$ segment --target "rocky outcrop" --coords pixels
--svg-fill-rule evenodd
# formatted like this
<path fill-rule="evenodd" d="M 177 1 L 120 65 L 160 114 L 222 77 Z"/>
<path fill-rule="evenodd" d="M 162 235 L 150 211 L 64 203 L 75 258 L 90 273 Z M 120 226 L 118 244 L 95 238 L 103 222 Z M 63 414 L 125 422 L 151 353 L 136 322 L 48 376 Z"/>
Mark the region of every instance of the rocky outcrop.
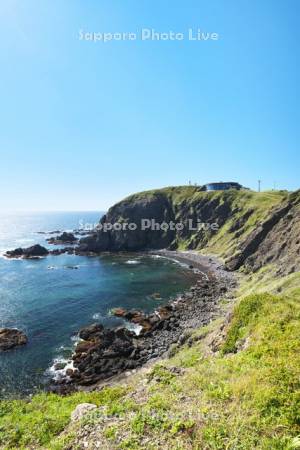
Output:
<path fill-rule="evenodd" d="M 289 195 L 285 192 L 277 193 L 257 193 L 249 191 L 203 192 L 198 187 L 179 187 L 141 193 L 130 197 L 112 207 L 101 220 L 98 231 L 81 240 L 77 250 L 79 253 L 109 251 L 133 251 L 153 249 L 169 249 L 174 250 L 178 248 L 197 249 L 209 248 L 211 241 L 217 242 L 219 236 L 221 244 L 216 246 L 218 253 L 220 248 L 223 248 L 221 256 L 225 259 L 228 270 L 236 270 L 245 265 L 251 270 L 256 270 L 270 262 L 278 265 L 281 273 L 289 273 L 300 269 L 299 246 L 299 213 L 300 195 L 299 191 Z M 156 224 L 169 223 L 182 223 L 184 227 L 176 229 L 141 229 L 141 222 L 143 220 L 151 220 Z M 137 230 L 123 229 L 110 229 L 108 225 L 137 224 Z M 200 228 L 195 229 L 197 222 L 201 224 Z"/>
<path fill-rule="evenodd" d="M 44 247 L 38 244 L 27 248 L 18 248 L 14 250 L 10 251 L 7 251 L 5 254 L 6 257 L 11 258 L 32 258 L 41 257 L 45 256 L 49 254 L 49 251 Z"/>
<path fill-rule="evenodd" d="M 79 386 L 88 386 L 107 379 L 124 372 L 138 368 L 153 358 L 157 358 L 167 352 L 172 344 L 181 346 L 189 337 L 188 330 L 207 324 L 216 313 L 218 306 L 218 299 L 235 285 L 234 280 L 229 278 L 215 280 L 211 283 L 201 277 L 190 290 L 148 315 L 138 310 L 127 311 L 121 308 L 115 310 L 116 315 L 141 327 L 141 331 L 138 335 L 123 326 L 113 329 L 105 328 L 100 324 L 93 324 L 80 330 L 79 336 L 82 340 L 77 344 L 73 358 L 73 369 L 68 369 L 65 377 L 57 381 L 52 390 L 60 392 L 67 392 Z"/>
<path fill-rule="evenodd" d="M 74 235 L 73 233 L 65 232 L 64 231 L 61 235 L 47 239 L 47 242 L 50 244 L 56 245 L 75 244 L 78 240 Z"/>
<path fill-rule="evenodd" d="M 166 305 L 158 308 L 154 313 L 147 315 L 137 310 L 132 310 L 128 311 L 122 308 L 117 308 L 113 310 L 113 314 L 117 317 L 121 317 L 130 322 L 140 326 L 141 328 L 141 334 L 152 332 L 156 329 L 160 327 L 165 320 L 170 318 L 172 314 L 173 309 L 172 305 Z"/>
<path fill-rule="evenodd" d="M 7 252 L 6 256 L 12 258 L 34 258 L 49 254 L 58 255 L 65 253 L 83 255 L 96 255 L 105 251 L 138 251 L 168 249 L 175 250 L 179 248 L 205 250 L 224 259 L 230 272 L 246 265 L 251 270 L 256 270 L 269 262 L 277 264 L 281 273 L 289 273 L 299 269 L 299 213 L 300 195 L 299 191 L 289 195 L 285 192 L 259 193 L 243 191 L 205 192 L 198 187 L 183 186 L 139 193 L 129 197 L 113 206 L 101 220 L 97 228 L 87 236 L 79 240 L 78 246 L 74 245 L 77 239 L 74 234 L 65 232 L 58 236 L 50 238 L 48 242 L 54 244 L 68 244 L 73 245 L 49 251 L 39 245 L 24 249 L 20 248 Z"/>
<path fill-rule="evenodd" d="M 275 263 L 278 267 L 278 274 L 287 274 L 300 269 L 300 190 L 291 195 L 288 200 L 279 207 L 272 211 L 268 218 L 257 227 L 249 235 L 241 244 L 239 253 L 235 255 L 227 261 L 227 266 L 229 270 L 237 270 L 244 264 L 249 270 L 256 271 L 268 264 Z"/>
<path fill-rule="evenodd" d="M 81 254 L 81 252 L 78 252 L 76 248 L 69 246 L 52 250 L 49 250 L 39 245 L 35 245 L 28 248 L 18 248 L 14 250 L 8 251 L 4 254 L 5 257 L 10 258 L 16 258 L 33 259 L 47 256 L 48 255 L 53 255 L 58 256 L 62 254 Z"/>
<path fill-rule="evenodd" d="M 180 241 L 186 241 L 189 249 L 200 248 L 205 246 L 213 234 L 232 216 L 234 208 L 232 204 L 234 198 L 230 195 L 216 196 L 201 192 L 199 188 L 191 187 L 179 187 L 141 193 L 127 198 L 109 209 L 108 213 L 101 219 L 98 229 L 89 236 L 80 240 L 78 251 L 83 252 L 120 251 L 133 251 L 168 248 L 173 250 L 177 248 Z M 182 229 L 173 227 L 171 224 L 183 223 Z M 132 230 L 124 224 L 133 224 L 137 227 Z M 196 230 L 197 223 L 201 223 L 203 227 Z M 182 196 L 179 202 L 177 196 Z M 165 224 L 170 225 L 167 229 Z"/>
<path fill-rule="evenodd" d="M 48 235 L 58 234 L 62 231 L 58 230 L 54 230 L 52 231 L 38 231 L 37 234 Z"/>
<path fill-rule="evenodd" d="M 5 351 L 13 348 L 17 346 L 25 345 L 28 341 L 27 337 L 24 332 L 21 331 L 17 329 L 4 328 L 0 328 L 0 349 L 1 351 Z"/>
<path fill-rule="evenodd" d="M 79 251 L 91 251 L 96 252 L 109 250 L 112 251 L 135 251 L 143 249 L 155 249 L 168 247 L 175 238 L 175 231 L 162 231 L 164 230 L 153 231 L 149 229 L 141 229 L 142 221 L 149 220 L 153 220 L 160 223 L 174 221 L 175 218 L 171 203 L 167 197 L 158 192 L 151 195 L 132 197 L 127 199 L 117 204 L 109 210 L 107 214 L 101 220 L 98 228 L 103 228 L 80 241 Z M 109 230 L 110 224 L 136 224 L 137 228 L 133 230 L 127 229 L 118 230 L 118 229 Z M 107 225 L 108 229 L 104 229 Z"/>
<path fill-rule="evenodd" d="M 79 421 L 85 416 L 93 411 L 97 409 L 97 407 L 95 404 L 87 403 L 83 403 L 78 405 L 77 405 L 75 409 L 71 414 L 71 422 L 75 422 Z"/>

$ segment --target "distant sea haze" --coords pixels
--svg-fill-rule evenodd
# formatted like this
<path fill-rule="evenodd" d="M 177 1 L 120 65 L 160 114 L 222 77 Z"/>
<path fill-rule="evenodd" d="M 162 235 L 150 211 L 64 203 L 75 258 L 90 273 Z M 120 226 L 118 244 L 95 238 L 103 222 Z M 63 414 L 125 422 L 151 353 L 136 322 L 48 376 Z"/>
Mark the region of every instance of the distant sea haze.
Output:
<path fill-rule="evenodd" d="M 11 394 L 26 394 L 45 386 L 52 377 L 61 375 L 58 368 L 68 364 L 78 338 L 77 333 L 81 327 L 98 321 L 107 326 L 124 325 L 124 321 L 111 316 L 110 311 L 114 307 L 136 308 L 146 311 L 151 311 L 188 287 L 192 284 L 191 273 L 186 267 L 166 258 L 140 254 L 123 254 L 117 255 L 104 255 L 97 257 L 85 257 L 74 255 L 49 256 L 39 260 L 10 260 L 0 257 L 0 327 L 20 328 L 28 335 L 29 341 L 27 345 L 1 354 L 0 363 L 0 395 L 4 397 Z M 0 214 L 0 253 L 18 247 L 25 247 L 38 243 L 47 247 L 46 238 L 50 236 L 39 232 L 72 230 L 80 228 L 80 223 L 91 224 L 98 223 L 101 213 L 97 212 L 62 212 L 58 213 Z M 157 292 L 161 293 L 159 300 L 152 295 Z"/>

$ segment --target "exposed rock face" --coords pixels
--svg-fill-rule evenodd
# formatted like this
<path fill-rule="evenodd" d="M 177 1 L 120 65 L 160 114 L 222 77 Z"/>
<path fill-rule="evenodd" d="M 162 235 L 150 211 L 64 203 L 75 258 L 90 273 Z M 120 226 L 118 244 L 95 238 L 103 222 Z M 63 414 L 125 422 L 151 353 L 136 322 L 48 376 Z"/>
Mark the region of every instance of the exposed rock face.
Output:
<path fill-rule="evenodd" d="M 79 385 L 90 385 L 102 379 L 107 378 L 117 373 L 122 369 L 133 368 L 134 366 L 133 362 L 129 357 L 133 352 L 135 348 L 135 334 L 125 328 L 105 329 L 100 325 L 98 329 L 95 325 L 80 330 L 79 337 L 85 337 L 85 339 L 77 344 L 73 358 L 73 362 L 75 369 L 70 375 L 71 379 Z"/>
<path fill-rule="evenodd" d="M 27 337 L 24 332 L 21 331 L 17 329 L 1 328 L 0 329 L 0 349 L 1 351 L 5 351 L 13 348 L 17 346 L 20 346 L 26 344 L 28 340 Z"/>
<path fill-rule="evenodd" d="M 5 256 L 11 258 L 22 258 L 20 257 L 27 258 L 32 258 L 45 256 L 49 254 L 49 251 L 45 248 L 38 244 L 27 248 L 18 248 L 14 250 L 6 252 Z"/>
<path fill-rule="evenodd" d="M 85 415 L 98 408 L 97 407 L 95 404 L 87 403 L 84 403 L 77 405 L 74 411 L 72 412 L 71 417 L 71 421 L 74 422 L 81 420 Z"/>
<path fill-rule="evenodd" d="M 204 247 L 213 233 L 212 229 L 204 229 L 197 231 L 189 229 L 189 220 L 195 228 L 198 221 L 204 224 L 215 224 L 217 228 L 221 227 L 232 214 L 231 199 L 229 195 L 226 201 L 221 197 L 211 198 L 204 192 L 201 198 L 189 201 L 183 199 L 179 202 L 174 202 L 173 194 L 174 188 L 170 193 L 162 191 L 147 192 L 132 196 L 113 206 L 101 220 L 99 225 L 102 229 L 81 240 L 78 250 L 83 252 L 118 251 L 135 251 L 148 249 L 177 248 L 179 240 L 192 238 L 188 248 Z M 184 229 L 180 230 L 172 229 L 142 229 L 142 221 L 148 220 L 158 224 L 167 223 L 184 223 Z M 104 231 L 106 225 L 118 223 L 137 224 L 137 230 L 128 229 Z M 191 193 L 197 193 L 200 189 L 192 188 Z"/>
<path fill-rule="evenodd" d="M 102 334 L 101 334 L 104 328 L 103 325 L 95 323 L 80 330 L 79 335 L 80 338 L 84 340 L 90 340 L 91 338 L 96 339 L 100 338 Z"/>
<path fill-rule="evenodd" d="M 218 300 L 229 289 L 235 286 L 233 279 L 227 278 L 222 280 L 214 280 L 210 283 L 205 279 L 199 279 L 195 285 L 190 290 L 173 301 L 159 308 L 153 313 L 148 315 L 136 310 L 129 311 L 119 308 L 115 310 L 116 315 L 123 318 L 142 327 L 141 333 L 137 335 L 124 327 L 120 327 L 113 329 L 104 328 L 101 324 L 93 324 L 80 330 L 79 335 L 82 340 L 77 344 L 73 358 L 74 369 L 68 369 L 67 376 L 57 382 L 53 389 L 59 392 L 67 392 L 79 386 L 88 386 L 116 375 L 140 367 L 151 359 L 156 358 L 166 353 L 172 344 L 182 345 L 189 337 L 188 330 L 208 323 L 216 312 Z"/>
<path fill-rule="evenodd" d="M 210 244 L 212 236 L 220 231 L 219 235 L 226 234 L 231 240 L 225 241 L 224 252 L 221 256 L 226 260 L 228 270 L 236 270 L 245 265 L 251 270 L 256 270 L 268 263 L 273 263 L 277 264 L 281 273 L 290 273 L 294 270 L 300 270 L 299 245 L 300 223 L 300 190 L 289 195 L 285 193 L 268 198 L 268 194 L 261 198 L 265 202 L 262 208 L 260 201 L 259 194 L 252 192 L 239 192 L 205 193 L 198 188 L 171 188 L 163 190 L 142 193 L 130 197 L 112 207 L 102 219 L 100 225 L 102 229 L 81 240 L 77 252 L 124 251 L 128 250 L 133 251 L 164 248 L 175 250 L 180 246 L 184 246 L 189 249 L 196 249 L 200 250 Z M 151 229 L 142 230 L 140 226 L 142 219 L 152 219 L 155 223 L 172 222 L 185 224 L 182 229 L 155 230 Z M 105 226 L 118 223 L 135 223 L 138 227 L 136 231 L 124 230 L 113 230 L 104 231 Z M 189 222 L 195 226 L 197 223 L 217 225 L 215 230 L 210 228 L 190 229 Z M 224 234 L 222 230 L 227 226 Z"/>
<path fill-rule="evenodd" d="M 227 267 L 231 270 L 236 270 L 244 265 L 250 269 L 255 271 L 267 264 L 271 263 L 275 263 L 279 266 L 278 273 L 285 274 L 300 270 L 300 191 L 292 194 L 287 201 L 271 212 L 268 218 L 249 235 L 246 240 L 241 243 L 240 252 L 227 262 Z"/>
<path fill-rule="evenodd" d="M 107 215 L 101 219 L 101 225 L 109 224 L 124 223 L 124 222 L 137 224 L 137 230 L 120 230 L 100 231 L 88 237 L 81 240 L 79 250 L 88 251 L 95 251 L 95 252 L 108 250 L 115 251 L 125 250 L 126 251 L 134 251 L 142 249 L 150 249 L 164 248 L 169 246 L 175 237 L 175 231 L 167 231 L 160 230 L 154 232 L 148 229 L 142 231 L 140 225 L 143 220 L 152 219 L 158 222 L 165 222 L 175 221 L 174 212 L 171 204 L 167 197 L 159 193 L 152 196 L 139 197 L 134 200 L 130 198 L 117 204 L 108 211 Z"/>
<path fill-rule="evenodd" d="M 73 233 L 63 232 L 61 235 L 47 239 L 48 243 L 55 245 L 73 244 L 77 242 L 78 240 L 74 235 Z"/>
<path fill-rule="evenodd" d="M 127 311 L 122 308 L 118 308 L 113 311 L 113 314 L 118 317 L 121 317 L 135 324 L 140 325 L 142 334 L 151 331 L 153 331 L 159 327 L 163 321 L 170 318 L 172 314 L 173 309 L 171 305 L 166 305 L 158 308 L 153 314 L 147 315 L 137 310 L 133 310 Z"/>
<path fill-rule="evenodd" d="M 131 196 L 113 206 L 101 220 L 97 230 L 80 240 L 78 245 L 49 251 L 39 245 L 25 249 L 19 248 L 5 253 L 8 258 L 35 258 L 49 254 L 58 255 L 63 253 L 85 255 L 96 255 L 104 251 L 139 251 L 165 249 L 174 250 L 181 248 L 200 250 L 204 248 L 209 249 L 213 240 L 212 253 L 217 253 L 226 261 L 228 270 L 236 270 L 245 265 L 251 270 L 256 270 L 268 263 L 276 263 L 281 273 L 288 273 L 300 269 L 299 246 L 299 215 L 300 191 L 290 194 L 282 192 L 271 194 L 260 194 L 248 191 L 203 192 L 199 187 L 183 186 L 145 192 Z M 63 233 L 59 236 L 50 238 L 49 242 L 56 244 L 74 244 L 76 239 L 73 233 Z M 182 228 L 171 227 L 170 224 L 183 224 Z M 134 224 L 135 229 L 130 229 L 129 224 Z M 159 226 L 166 223 L 167 228 Z M 148 226 L 151 221 L 152 227 Z"/>

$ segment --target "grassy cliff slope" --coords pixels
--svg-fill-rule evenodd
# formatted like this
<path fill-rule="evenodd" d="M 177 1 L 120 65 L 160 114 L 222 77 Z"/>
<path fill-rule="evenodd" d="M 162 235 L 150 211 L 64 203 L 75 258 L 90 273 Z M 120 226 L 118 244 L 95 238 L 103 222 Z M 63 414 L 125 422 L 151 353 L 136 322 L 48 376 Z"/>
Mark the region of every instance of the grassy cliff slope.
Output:
<path fill-rule="evenodd" d="M 97 392 L 79 393 L 64 397 L 51 394 L 41 394 L 27 400 L 8 400 L 0 402 L 0 447 L 4 449 L 117 449 L 175 449 L 288 450 L 300 448 L 300 279 L 297 237 L 299 221 L 299 192 L 290 196 L 282 192 L 258 193 L 248 192 L 204 193 L 193 187 L 179 187 L 139 194 L 125 200 L 125 204 L 139 204 L 161 195 L 171 204 L 174 217 L 193 217 L 201 211 L 203 217 L 227 217 L 215 235 L 176 235 L 176 248 L 191 248 L 218 255 L 226 261 L 249 245 L 249 236 L 257 240 L 254 251 L 240 268 L 243 280 L 237 291 L 223 299 L 221 316 L 207 327 L 188 333 L 184 347 L 173 346 L 170 350 L 170 358 L 131 377 L 126 383 Z M 84 402 L 94 402 L 99 408 L 85 417 L 80 423 L 70 423 L 70 414 L 76 405 Z M 286 207 L 286 203 L 290 204 L 280 219 L 274 212 Z M 292 257 L 295 261 L 288 271 L 282 270 Z M 261 266 L 254 264 L 268 255 Z M 281 243 L 274 253 L 275 242 Z M 113 213 L 122 211 L 117 207 Z"/>

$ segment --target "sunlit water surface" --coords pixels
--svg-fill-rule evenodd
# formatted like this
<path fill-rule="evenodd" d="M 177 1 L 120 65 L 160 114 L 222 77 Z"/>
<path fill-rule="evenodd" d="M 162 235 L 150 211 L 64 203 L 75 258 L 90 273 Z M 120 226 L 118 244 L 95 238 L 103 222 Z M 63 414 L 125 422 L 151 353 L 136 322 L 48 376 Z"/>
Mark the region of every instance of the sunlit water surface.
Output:
<path fill-rule="evenodd" d="M 147 311 L 151 311 L 191 285 L 193 276 L 187 268 L 171 260 L 154 256 L 138 254 L 120 254 L 95 257 L 88 257 L 69 255 L 51 256 L 37 260 L 10 260 L 0 257 L 0 327 L 15 327 L 25 331 L 29 339 L 28 345 L 5 352 L 0 353 L 0 396 L 27 394 L 44 387 L 53 375 L 53 365 L 58 361 L 65 361 L 69 359 L 76 343 L 78 330 L 83 326 L 96 322 L 100 322 L 107 326 L 114 326 L 125 323 L 111 316 L 110 311 L 113 307 L 137 308 Z M 0 215 L 0 253 L 18 247 L 25 247 L 38 243 L 49 247 L 45 240 L 49 235 L 38 234 L 39 231 L 66 230 L 78 229 L 81 224 L 92 224 L 98 222 L 101 212 L 57 213 Z M 161 293 L 159 301 L 153 297 L 152 293 Z"/>

